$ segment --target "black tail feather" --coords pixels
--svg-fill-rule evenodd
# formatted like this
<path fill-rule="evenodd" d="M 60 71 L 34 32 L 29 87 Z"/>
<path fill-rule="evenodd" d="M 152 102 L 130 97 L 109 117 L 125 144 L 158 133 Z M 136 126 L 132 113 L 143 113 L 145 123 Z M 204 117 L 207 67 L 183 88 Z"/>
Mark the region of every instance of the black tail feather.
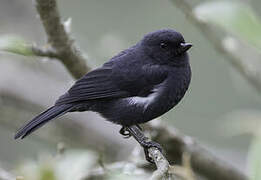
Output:
<path fill-rule="evenodd" d="M 60 116 L 61 116 L 72 109 L 74 107 L 71 105 L 67 105 L 69 104 L 65 105 L 53 106 L 48 109 L 37 116 L 29 122 L 19 130 L 18 131 L 14 137 L 16 139 L 21 138 L 22 139 L 36 130 L 42 126 L 49 121 Z"/>

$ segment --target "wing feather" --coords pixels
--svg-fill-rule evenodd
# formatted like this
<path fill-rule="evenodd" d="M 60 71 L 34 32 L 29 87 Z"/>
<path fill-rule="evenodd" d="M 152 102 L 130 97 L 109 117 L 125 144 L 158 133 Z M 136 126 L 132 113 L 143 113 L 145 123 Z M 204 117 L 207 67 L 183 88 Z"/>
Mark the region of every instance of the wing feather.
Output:
<path fill-rule="evenodd" d="M 57 105 L 64 104 L 73 103 L 81 101 L 85 101 L 98 99 L 107 98 L 111 98 L 128 97 L 129 93 L 127 91 L 121 90 L 118 86 L 117 88 L 117 83 L 113 83 L 112 73 L 112 69 L 108 67 L 103 67 L 92 71 L 80 79 L 69 89 L 67 93 L 61 96 L 56 102 Z"/>

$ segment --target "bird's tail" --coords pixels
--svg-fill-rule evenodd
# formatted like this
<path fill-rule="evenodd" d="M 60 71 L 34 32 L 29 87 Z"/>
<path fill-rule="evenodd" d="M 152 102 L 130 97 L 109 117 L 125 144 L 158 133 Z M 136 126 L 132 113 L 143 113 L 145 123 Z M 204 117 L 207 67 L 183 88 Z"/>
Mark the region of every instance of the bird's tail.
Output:
<path fill-rule="evenodd" d="M 18 131 L 14 137 L 16 139 L 20 138 L 22 139 L 36 130 L 42 126 L 49 121 L 53 119 L 63 115 L 69 111 L 74 107 L 71 105 L 66 104 L 66 105 L 53 106 L 48 109 L 37 116 L 20 129 Z"/>

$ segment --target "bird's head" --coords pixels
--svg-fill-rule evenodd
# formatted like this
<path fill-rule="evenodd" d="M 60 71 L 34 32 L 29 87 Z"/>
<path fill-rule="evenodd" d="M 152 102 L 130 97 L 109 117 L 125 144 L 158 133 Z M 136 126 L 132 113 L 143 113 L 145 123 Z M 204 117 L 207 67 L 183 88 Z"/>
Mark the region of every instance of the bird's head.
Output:
<path fill-rule="evenodd" d="M 141 44 L 142 48 L 148 56 L 152 58 L 161 64 L 169 64 L 179 66 L 188 63 L 188 57 L 187 50 L 189 50 L 192 46 L 192 44 L 188 43 L 186 43 L 182 35 L 174 30 L 169 29 L 165 29 L 149 33 L 145 35 L 140 44 Z"/>

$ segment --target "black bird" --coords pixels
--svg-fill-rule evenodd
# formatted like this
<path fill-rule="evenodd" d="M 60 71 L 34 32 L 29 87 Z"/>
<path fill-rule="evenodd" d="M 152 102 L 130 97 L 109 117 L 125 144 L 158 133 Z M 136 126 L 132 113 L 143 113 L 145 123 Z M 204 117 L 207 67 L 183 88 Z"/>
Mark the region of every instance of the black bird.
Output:
<path fill-rule="evenodd" d="M 94 70 L 88 73 L 78 80 L 75 83 L 69 90 L 56 101 L 54 105 L 34 118 L 18 131 L 14 139 L 23 138 L 42 126 L 49 121 L 62 115 L 68 112 L 81 111 L 92 111 L 97 112 L 106 119 L 114 123 L 127 127 L 144 123 L 162 115 L 178 104 L 183 97 L 189 86 L 191 78 L 191 70 L 187 50 L 191 48 L 193 44 L 186 43 L 183 37 L 180 33 L 170 29 L 156 31 L 145 35 L 142 40 L 135 45 L 121 52 L 112 58 L 101 67 Z"/>

